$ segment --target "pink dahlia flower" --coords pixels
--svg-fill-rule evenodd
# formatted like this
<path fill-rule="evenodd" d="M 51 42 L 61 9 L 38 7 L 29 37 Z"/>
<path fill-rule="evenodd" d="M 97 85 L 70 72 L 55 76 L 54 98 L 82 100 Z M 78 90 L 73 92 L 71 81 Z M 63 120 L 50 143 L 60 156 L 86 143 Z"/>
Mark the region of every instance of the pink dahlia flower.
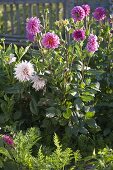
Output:
<path fill-rule="evenodd" d="M 47 32 L 49 33 L 44 34 L 42 38 L 42 45 L 46 48 L 52 48 L 53 49 L 58 48 L 58 47 L 60 43 L 59 37 L 55 34 L 53 33 Z"/>
<path fill-rule="evenodd" d="M 83 8 L 85 12 L 85 16 L 88 16 L 90 12 L 90 6 L 88 4 L 84 4 L 83 6 L 82 4 L 82 8 Z"/>
<path fill-rule="evenodd" d="M 82 21 L 85 17 L 85 13 L 84 9 L 80 6 L 75 6 L 71 11 L 71 15 L 75 22 L 80 21 Z"/>
<path fill-rule="evenodd" d="M 97 36 L 92 34 L 91 33 L 88 39 L 88 42 L 86 48 L 88 52 L 92 52 L 93 53 L 98 50 L 99 45 L 97 41 Z"/>
<path fill-rule="evenodd" d="M 41 32 L 41 24 L 39 23 L 41 23 L 39 19 L 40 18 L 35 17 L 31 17 L 31 18 L 27 20 L 26 27 L 27 34 L 28 33 L 32 35 L 35 35 L 40 32 Z"/>
<path fill-rule="evenodd" d="M 14 141 L 13 140 L 10 136 L 7 135 L 3 135 L 3 138 L 4 142 L 5 142 L 9 145 L 11 146 L 14 145 Z"/>
<path fill-rule="evenodd" d="M 35 40 L 35 35 L 31 34 L 27 32 L 27 39 L 32 42 L 36 41 Z"/>
<path fill-rule="evenodd" d="M 72 35 L 73 39 L 76 41 L 81 41 L 85 39 L 85 31 L 81 29 L 77 30 L 75 30 Z"/>
<path fill-rule="evenodd" d="M 97 21 L 104 20 L 106 16 L 106 10 L 102 7 L 98 7 L 98 9 L 97 7 L 93 13 L 93 16 Z"/>

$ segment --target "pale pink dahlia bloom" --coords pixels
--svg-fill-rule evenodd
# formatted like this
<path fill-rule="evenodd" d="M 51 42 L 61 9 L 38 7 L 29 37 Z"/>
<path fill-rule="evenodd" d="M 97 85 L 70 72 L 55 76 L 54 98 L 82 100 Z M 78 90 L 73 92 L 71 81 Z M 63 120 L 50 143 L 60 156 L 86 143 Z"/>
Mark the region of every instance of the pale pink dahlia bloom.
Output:
<path fill-rule="evenodd" d="M 46 83 L 44 79 L 39 77 L 38 75 L 35 75 L 31 77 L 31 80 L 33 84 L 32 87 L 37 91 L 42 90 L 45 86 Z"/>
<path fill-rule="evenodd" d="M 85 13 L 84 9 L 80 6 L 75 6 L 71 11 L 71 15 L 75 22 L 80 21 L 82 21 L 85 17 Z"/>
<path fill-rule="evenodd" d="M 53 49 L 58 48 L 59 44 L 60 44 L 60 40 L 58 36 L 56 34 L 48 32 L 49 33 L 44 34 L 42 38 L 42 45 L 46 48 L 52 48 Z"/>
<path fill-rule="evenodd" d="M 88 4 L 84 4 L 83 6 L 82 4 L 82 8 L 83 8 L 85 12 L 85 16 L 88 16 L 90 12 L 90 6 Z"/>
<path fill-rule="evenodd" d="M 22 82 L 27 81 L 29 81 L 31 77 L 34 73 L 33 63 L 32 65 L 30 62 L 26 61 L 22 61 L 21 63 L 17 64 L 15 68 L 14 69 L 15 73 L 14 71 L 15 78 L 16 78 L 20 81 Z"/>
<path fill-rule="evenodd" d="M 82 29 L 78 29 L 80 30 L 75 30 L 72 35 L 73 39 L 76 41 L 83 41 L 85 38 L 85 31 Z"/>
<path fill-rule="evenodd" d="M 5 142 L 9 145 L 11 146 L 14 145 L 14 141 L 13 141 L 12 137 L 11 137 L 7 135 L 3 135 L 3 137 L 2 137 L 4 141 Z"/>
<path fill-rule="evenodd" d="M 26 27 L 27 34 L 28 33 L 32 35 L 35 35 L 40 32 L 41 32 L 41 23 L 39 19 L 40 18 L 35 17 L 31 17 L 31 18 L 27 20 Z"/>
<path fill-rule="evenodd" d="M 106 10 L 102 7 L 98 7 L 98 9 L 97 7 L 93 13 L 93 17 L 98 21 L 103 20 L 106 18 Z"/>
<path fill-rule="evenodd" d="M 97 39 L 97 36 L 92 34 L 91 33 L 88 39 L 88 42 L 86 48 L 88 52 L 92 52 L 93 53 L 98 50 L 99 46 Z"/>

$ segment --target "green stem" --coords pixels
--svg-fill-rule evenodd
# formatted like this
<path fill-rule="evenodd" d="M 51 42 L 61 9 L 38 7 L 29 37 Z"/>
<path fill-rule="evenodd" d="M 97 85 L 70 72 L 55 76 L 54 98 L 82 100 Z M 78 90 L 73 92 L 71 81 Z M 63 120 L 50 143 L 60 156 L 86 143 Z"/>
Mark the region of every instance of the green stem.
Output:
<path fill-rule="evenodd" d="M 81 71 L 82 73 L 82 83 L 84 80 L 84 71 L 85 63 L 83 61 L 83 66 Z"/>
<path fill-rule="evenodd" d="M 86 72 L 89 65 L 91 57 L 89 57 L 88 60 L 86 68 Z"/>

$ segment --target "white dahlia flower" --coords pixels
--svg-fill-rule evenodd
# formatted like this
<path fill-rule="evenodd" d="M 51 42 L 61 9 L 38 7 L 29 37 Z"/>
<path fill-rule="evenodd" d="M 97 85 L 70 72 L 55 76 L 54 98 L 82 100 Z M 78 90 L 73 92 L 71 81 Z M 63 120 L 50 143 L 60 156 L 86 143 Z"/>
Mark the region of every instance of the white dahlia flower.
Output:
<path fill-rule="evenodd" d="M 31 80 L 33 84 L 32 87 L 37 91 L 38 91 L 44 88 L 44 87 L 46 83 L 44 79 L 39 77 L 38 75 L 33 75 L 35 76 L 32 76 Z"/>
<path fill-rule="evenodd" d="M 16 77 L 19 81 L 24 82 L 25 81 L 29 81 L 31 77 L 34 73 L 34 69 L 33 64 L 29 63 L 31 62 L 25 61 L 20 62 L 22 63 L 17 64 L 15 68 L 14 69 L 15 73 L 14 71 L 15 79 Z"/>

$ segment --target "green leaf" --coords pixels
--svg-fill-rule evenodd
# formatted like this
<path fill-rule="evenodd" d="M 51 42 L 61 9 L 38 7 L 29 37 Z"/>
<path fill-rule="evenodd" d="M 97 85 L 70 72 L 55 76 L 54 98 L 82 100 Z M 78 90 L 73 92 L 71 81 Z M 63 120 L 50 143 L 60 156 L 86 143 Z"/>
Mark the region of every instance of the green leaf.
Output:
<path fill-rule="evenodd" d="M 46 109 L 46 117 L 51 118 L 55 116 L 56 109 L 54 107 L 50 107 Z"/>
<path fill-rule="evenodd" d="M 90 112 L 90 111 L 86 113 L 85 116 L 86 118 L 90 118 L 94 117 L 95 113 L 94 112 Z"/>
<path fill-rule="evenodd" d="M 21 58 L 27 53 L 31 45 L 27 46 L 25 49 L 21 50 L 23 51 L 21 55 Z"/>
<path fill-rule="evenodd" d="M 17 94 L 18 93 L 19 94 L 21 90 L 22 93 L 22 88 L 23 88 L 21 84 L 17 83 L 19 84 L 16 84 L 9 86 L 4 89 L 6 93 L 13 94 Z"/>
<path fill-rule="evenodd" d="M 4 100 L 1 104 L 1 108 L 4 113 L 7 113 L 7 104 Z"/>
<path fill-rule="evenodd" d="M 15 53 L 18 57 L 18 48 L 14 43 L 14 47 Z"/>
<path fill-rule="evenodd" d="M 35 100 L 33 98 L 30 103 L 30 110 L 32 113 L 37 115 L 39 111 L 37 107 L 37 104 Z"/>
<path fill-rule="evenodd" d="M 0 124 L 4 124 L 9 118 L 6 120 L 6 118 L 3 112 L 1 115 L 0 113 Z"/>
<path fill-rule="evenodd" d="M 106 128 L 103 133 L 104 135 L 105 136 L 106 136 L 111 133 L 111 129 L 110 128 Z"/>
<path fill-rule="evenodd" d="M 20 165 L 17 164 L 15 160 L 15 162 L 10 160 L 11 161 L 6 161 L 4 164 L 4 170 L 13 170 L 22 169 L 26 170 L 26 169 L 25 166 L 24 168 L 22 164 Z"/>
<path fill-rule="evenodd" d="M 11 159 L 11 155 L 9 154 L 8 150 L 4 149 L 6 148 L 0 147 L 0 154 L 1 154 L 9 158 L 10 159 Z"/>
<path fill-rule="evenodd" d="M 23 114 L 19 111 L 16 111 L 13 115 L 14 120 L 18 120 L 21 116 Z"/>
<path fill-rule="evenodd" d="M 78 95 L 77 91 L 73 90 L 72 90 L 70 94 L 75 97 L 79 96 Z"/>
<path fill-rule="evenodd" d="M 81 98 L 84 102 L 88 102 L 94 100 L 94 97 L 89 95 L 85 96 L 86 95 L 82 95 Z"/>
<path fill-rule="evenodd" d="M 77 136 L 79 132 L 79 130 L 78 126 L 74 125 L 75 126 L 70 125 L 69 126 L 65 128 L 65 129 L 67 136 L 73 136 L 71 135 Z"/>
<path fill-rule="evenodd" d="M 84 134 L 88 134 L 88 130 L 84 127 L 80 127 L 79 130 L 80 133 Z"/>
<path fill-rule="evenodd" d="M 85 87 L 85 83 L 83 81 L 80 85 L 80 86 L 83 90 Z"/>
<path fill-rule="evenodd" d="M 81 110 L 83 108 L 84 104 L 80 98 L 76 98 L 78 99 L 74 100 L 74 105 L 76 108 L 76 110 Z"/>
<path fill-rule="evenodd" d="M 69 119 L 71 117 L 72 113 L 71 109 L 67 109 L 66 112 L 63 113 L 63 116 L 65 119 Z"/>
<path fill-rule="evenodd" d="M 11 53 L 12 49 L 12 44 L 10 44 L 6 50 L 6 54 L 9 55 Z"/>
<path fill-rule="evenodd" d="M 0 168 L 3 168 L 4 166 L 4 165 L 1 159 L 0 160 Z"/>
<path fill-rule="evenodd" d="M 86 124 L 87 122 L 87 124 L 90 128 L 94 128 L 96 131 L 100 131 L 100 127 L 99 127 L 96 122 L 92 117 L 91 119 L 87 119 Z"/>

